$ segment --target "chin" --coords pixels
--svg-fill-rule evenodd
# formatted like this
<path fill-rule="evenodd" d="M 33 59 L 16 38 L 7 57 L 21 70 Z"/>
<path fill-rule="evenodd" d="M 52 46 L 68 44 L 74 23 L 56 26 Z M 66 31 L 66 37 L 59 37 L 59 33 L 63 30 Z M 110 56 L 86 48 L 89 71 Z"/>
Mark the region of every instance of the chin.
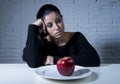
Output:
<path fill-rule="evenodd" d="M 63 33 L 59 34 L 54 36 L 56 37 L 53 37 L 57 39 L 62 37 L 63 35 Z"/>
<path fill-rule="evenodd" d="M 59 36 L 54 37 L 57 39 L 63 36 L 61 35 Z"/>

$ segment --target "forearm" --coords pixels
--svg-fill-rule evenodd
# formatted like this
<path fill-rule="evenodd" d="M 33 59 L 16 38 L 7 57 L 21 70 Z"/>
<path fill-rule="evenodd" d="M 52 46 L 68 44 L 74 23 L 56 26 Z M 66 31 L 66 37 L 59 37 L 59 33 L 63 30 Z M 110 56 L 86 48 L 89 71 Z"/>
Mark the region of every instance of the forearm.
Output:
<path fill-rule="evenodd" d="M 84 66 L 85 67 L 90 66 L 88 67 L 96 66 L 100 66 L 100 60 L 98 56 L 96 55 L 92 56 L 94 55 L 82 54 L 84 55 L 68 55 L 74 59 L 76 65 Z M 54 64 L 56 64 L 58 60 L 59 59 L 62 57 L 54 57 Z"/>
<path fill-rule="evenodd" d="M 84 34 L 83 36 L 80 32 L 79 34 L 78 41 L 76 48 L 76 53 L 74 57 L 73 55 L 74 60 L 75 60 L 77 65 L 88 66 L 99 66 L 100 64 L 100 60 L 97 52 L 94 47 L 90 44 L 84 36 Z"/>
<path fill-rule="evenodd" d="M 100 64 L 100 59 L 98 54 L 94 48 L 90 45 L 87 45 L 85 48 L 85 46 L 77 51 L 77 54 L 76 54 L 72 56 L 76 63 L 76 65 L 87 66 L 99 66 Z"/>
<path fill-rule="evenodd" d="M 43 64 L 44 59 L 45 61 L 45 55 L 46 57 L 44 49 L 43 43 L 42 39 L 40 42 L 38 39 L 38 30 L 37 26 L 33 25 L 29 25 L 28 31 L 27 42 L 26 40 L 26 45 L 23 52 L 23 60 L 26 61 L 29 66 L 34 68 L 37 67 L 44 65 Z"/>
<path fill-rule="evenodd" d="M 99 66 L 100 64 L 100 58 L 99 60 L 98 56 L 94 55 L 95 56 L 88 54 L 90 55 L 87 54 L 83 54 L 85 55 L 74 55 L 70 56 L 74 59 L 76 65 L 84 66 L 88 67 L 87 66 L 91 67 L 94 66 Z"/>

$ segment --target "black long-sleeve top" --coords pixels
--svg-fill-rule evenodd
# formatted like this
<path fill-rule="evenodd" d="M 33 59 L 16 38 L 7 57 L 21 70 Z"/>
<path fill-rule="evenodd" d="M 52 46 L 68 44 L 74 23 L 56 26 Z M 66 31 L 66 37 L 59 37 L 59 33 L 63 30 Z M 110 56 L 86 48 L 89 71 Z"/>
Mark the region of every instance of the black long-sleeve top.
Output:
<path fill-rule="evenodd" d="M 46 58 L 47 55 L 53 56 L 54 60 L 54 64 L 56 64 L 57 60 L 62 57 L 67 56 L 71 56 L 74 60 L 76 65 L 85 66 L 99 66 L 100 64 L 100 60 L 98 55 L 96 51 L 90 44 L 87 40 L 82 33 L 78 32 L 75 32 L 71 39 L 68 41 L 66 45 L 62 46 L 58 46 L 53 43 L 48 41 L 42 37 L 43 36 L 38 33 L 41 33 L 37 30 L 39 30 L 39 27 L 35 25 L 31 24 L 30 24 L 28 28 L 28 34 L 27 38 L 26 45 L 23 51 L 23 56 L 22 56 L 24 61 L 28 63 L 27 64 L 31 67 L 35 68 L 37 67 L 44 66 L 44 62 Z"/>

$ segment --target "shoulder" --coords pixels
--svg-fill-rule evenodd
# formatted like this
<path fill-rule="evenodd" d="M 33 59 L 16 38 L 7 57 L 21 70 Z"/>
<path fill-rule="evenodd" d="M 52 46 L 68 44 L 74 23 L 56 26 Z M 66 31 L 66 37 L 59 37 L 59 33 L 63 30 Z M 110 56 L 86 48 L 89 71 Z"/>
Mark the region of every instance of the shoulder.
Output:
<path fill-rule="evenodd" d="M 80 32 L 76 32 L 73 34 L 76 34 L 78 36 L 85 36 Z"/>
<path fill-rule="evenodd" d="M 68 36 L 72 38 L 79 39 L 80 39 L 84 38 L 85 40 L 85 38 L 84 34 L 83 34 L 80 32 L 65 32 L 67 35 Z"/>
<path fill-rule="evenodd" d="M 74 32 L 74 35 L 73 36 L 80 39 L 85 38 L 84 34 L 83 34 L 80 32 Z"/>
<path fill-rule="evenodd" d="M 73 39 L 77 41 L 75 42 L 81 42 L 79 43 L 83 42 L 87 42 L 87 40 L 85 36 L 85 35 L 80 32 L 75 32 L 73 36 Z"/>
<path fill-rule="evenodd" d="M 71 34 L 79 36 L 85 36 L 80 32 L 64 32 L 67 34 Z"/>
<path fill-rule="evenodd" d="M 64 32 L 68 35 L 77 36 L 85 36 L 80 32 Z"/>

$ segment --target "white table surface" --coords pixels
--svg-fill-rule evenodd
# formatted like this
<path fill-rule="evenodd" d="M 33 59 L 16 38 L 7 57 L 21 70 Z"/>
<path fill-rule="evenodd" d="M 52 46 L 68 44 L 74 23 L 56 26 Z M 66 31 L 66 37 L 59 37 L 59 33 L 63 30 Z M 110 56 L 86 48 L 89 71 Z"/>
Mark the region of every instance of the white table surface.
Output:
<path fill-rule="evenodd" d="M 30 68 L 26 65 L 28 64 L 0 64 L 0 84 L 120 84 L 120 64 L 106 64 L 102 65 L 99 67 L 86 67 L 88 68 L 92 71 L 92 75 L 87 78 L 76 80 L 64 81 L 50 80 L 42 78 L 35 73 L 33 68 Z"/>

